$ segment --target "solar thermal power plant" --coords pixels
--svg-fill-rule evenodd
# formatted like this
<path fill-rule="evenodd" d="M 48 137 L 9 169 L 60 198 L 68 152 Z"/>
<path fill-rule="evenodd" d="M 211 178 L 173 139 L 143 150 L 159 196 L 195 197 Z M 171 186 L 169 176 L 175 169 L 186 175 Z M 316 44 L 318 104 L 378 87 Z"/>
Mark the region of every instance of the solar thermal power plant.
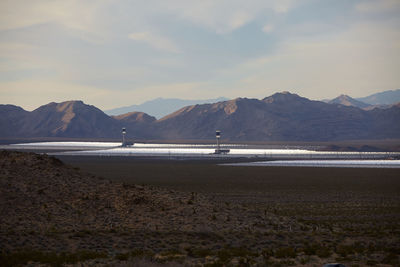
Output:
<path fill-rule="evenodd" d="M 6 145 L 1 146 L 2 149 L 12 149 L 44 152 L 51 155 L 80 156 L 120 156 L 173 159 L 229 159 L 243 159 L 248 163 L 237 163 L 237 165 L 258 166 L 288 166 L 311 167 L 354 167 L 383 168 L 400 168 L 400 152 L 356 152 L 320 151 L 312 147 L 286 147 L 282 148 L 274 147 L 267 147 L 259 145 L 235 144 L 221 144 L 220 140 L 221 136 L 221 132 L 216 130 L 216 144 L 173 144 L 151 143 L 134 143 L 126 141 L 126 136 L 127 132 L 125 127 L 122 132 L 122 144 L 117 142 L 45 142 L 25 143 Z"/>

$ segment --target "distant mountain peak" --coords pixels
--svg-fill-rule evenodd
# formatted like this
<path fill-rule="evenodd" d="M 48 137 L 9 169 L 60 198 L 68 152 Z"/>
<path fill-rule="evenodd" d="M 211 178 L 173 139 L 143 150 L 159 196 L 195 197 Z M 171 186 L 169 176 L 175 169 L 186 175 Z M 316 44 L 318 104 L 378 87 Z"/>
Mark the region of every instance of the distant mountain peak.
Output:
<path fill-rule="evenodd" d="M 330 104 L 340 104 L 340 105 L 356 107 L 361 108 L 365 108 L 369 106 L 370 105 L 360 101 L 359 101 L 347 95 L 343 94 L 341 94 L 341 95 L 333 99 L 328 102 Z"/>
<path fill-rule="evenodd" d="M 88 106 L 90 105 L 86 105 L 83 101 L 79 100 L 67 100 L 69 101 L 57 102 L 51 102 L 47 104 L 43 105 L 36 109 L 36 110 L 44 108 L 55 108 L 60 111 L 63 111 L 69 108 L 83 106 Z"/>
<path fill-rule="evenodd" d="M 306 98 L 304 98 L 296 94 L 292 93 L 291 93 L 288 91 L 284 91 L 282 92 L 276 93 L 270 96 L 263 99 L 262 101 L 268 103 L 279 102 L 277 103 L 283 102 L 296 101 L 300 101 L 309 100 Z"/>
<path fill-rule="evenodd" d="M 58 103 L 56 106 L 56 110 L 59 112 L 73 112 L 73 109 L 76 107 L 84 105 L 85 104 L 81 101 L 66 101 L 64 102 Z"/>
<path fill-rule="evenodd" d="M 147 114 L 143 112 L 131 112 L 127 113 L 115 116 L 112 116 L 113 118 L 123 122 L 145 122 L 150 123 L 156 121 L 156 118 Z"/>

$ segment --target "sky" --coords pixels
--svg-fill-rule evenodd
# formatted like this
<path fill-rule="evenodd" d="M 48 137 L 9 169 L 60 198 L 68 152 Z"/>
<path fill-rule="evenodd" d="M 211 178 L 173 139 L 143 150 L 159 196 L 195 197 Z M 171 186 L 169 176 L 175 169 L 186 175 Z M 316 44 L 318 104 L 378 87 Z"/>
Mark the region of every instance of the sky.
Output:
<path fill-rule="evenodd" d="M 0 0 L 0 104 L 16 104 L 30 111 L 44 104 L 69 100 L 80 100 L 103 109 L 108 109 L 136 104 L 159 97 L 190 99 L 205 99 L 221 97 L 234 98 L 238 97 L 263 98 L 276 92 L 289 91 L 311 99 L 325 99 L 347 94 L 353 97 L 360 97 L 382 91 L 400 88 L 400 0 L 281 0 L 277 1 L 261 0 L 145 0 Z"/>

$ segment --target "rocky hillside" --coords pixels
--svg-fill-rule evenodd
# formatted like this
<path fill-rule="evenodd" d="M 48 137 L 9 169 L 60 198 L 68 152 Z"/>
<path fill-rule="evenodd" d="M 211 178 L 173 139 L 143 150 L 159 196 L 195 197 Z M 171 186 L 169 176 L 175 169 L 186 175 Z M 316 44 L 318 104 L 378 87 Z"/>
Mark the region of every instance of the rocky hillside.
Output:
<path fill-rule="evenodd" d="M 238 233 L 238 238 L 232 236 L 228 245 L 239 245 L 235 243 L 240 241 L 242 245 L 249 242 L 241 233 L 246 233 L 251 225 L 261 224 L 265 225 L 282 224 L 286 219 L 280 220 L 274 215 L 261 211 L 248 210 L 244 205 L 219 203 L 194 193 L 171 191 L 144 186 L 116 183 L 86 174 L 63 163 L 55 158 L 39 154 L 2 151 L 0 155 L 0 266 L 13 266 L 33 261 L 52 264 L 73 263 L 94 258 L 106 258 L 104 264 L 98 261 L 94 265 L 110 266 L 110 261 L 122 261 L 132 257 L 149 257 L 154 261 L 162 262 L 176 260 L 198 266 L 205 263 L 206 257 L 227 246 L 223 233 L 234 232 Z M 256 251 L 259 245 L 256 236 L 250 236 Z"/>

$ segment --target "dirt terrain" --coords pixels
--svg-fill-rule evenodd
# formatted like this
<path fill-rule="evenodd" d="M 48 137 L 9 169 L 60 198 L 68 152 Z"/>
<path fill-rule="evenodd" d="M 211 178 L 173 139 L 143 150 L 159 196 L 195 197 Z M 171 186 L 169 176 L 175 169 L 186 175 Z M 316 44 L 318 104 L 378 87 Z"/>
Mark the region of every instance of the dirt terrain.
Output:
<path fill-rule="evenodd" d="M 0 266 L 31 265 L 45 264 L 54 266 L 83 264 L 87 266 L 155 266 L 161 265 L 212 266 L 288 266 L 292 265 L 319 266 L 328 262 L 341 262 L 349 266 L 398 266 L 400 251 L 400 187 L 399 170 L 393 169 L 266 168 L 220 166 L 210 162 L 172 161 L 152 161 L 128 158 L 67 157 L 59 159 L 39 154 L 2 151 L 0 157 Z"/>

